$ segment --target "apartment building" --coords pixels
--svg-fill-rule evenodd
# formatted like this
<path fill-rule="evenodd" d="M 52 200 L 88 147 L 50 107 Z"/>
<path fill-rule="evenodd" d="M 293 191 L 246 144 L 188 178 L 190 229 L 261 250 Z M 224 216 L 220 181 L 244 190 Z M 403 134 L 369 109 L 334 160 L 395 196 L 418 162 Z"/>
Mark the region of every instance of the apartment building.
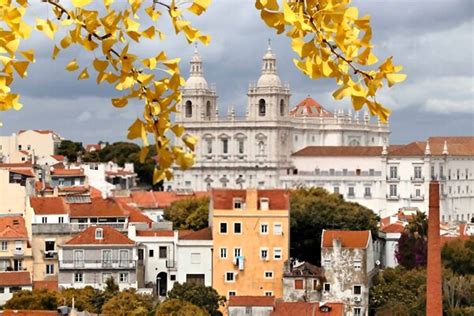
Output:
<path fill-rule="evenodd" d="M 0 271 L 27 271 L 32 272 L 33 268 L 33 262 L 32 249 L 29 242 L 28 233 L 25 224 L 25 218 L 21 214 L 17 215 L 0 215 Z"/>
<path fill-rule="evenodd" d="M 32 282 L 30 272 L 24 271 L 10 271 L 8 272 L 0 272 L 0 305 L 4 305 L 8 300 L 12 298 L 13 294 L 19 291 L 24 290 L 32 290 Z"/>
<path fill-rule="evenodd" d="M 20 130 L 19 132 L 10 136 L 0 136 L 0 161 L 7 163 L 18 163 L 30 160 L 34 157 L 35 159 L 39 159 L 50 156 L 55 154 L 63 138 L 56 133 L 50 130 Z"/>
<path fill-rule="evenodd" d="M 211 193 L 211 201 L 209 219 L 214 244 L 213 251 L 213 287 L 222 295 L 230 296 L 237 295 L 246 295 L 258 296 L 263 295 L 279 297 L 283 296 L 282 281 L 284 262 L 289 258 L 289 193 L 285 190 L 258 190 L 214 189 Z"/>
<path fill-rule="evenodd" d="M 27 196 L 34 194 L 35 182 L 35 174 L 31 163 L 16 163 L 14 164 L 0 164 L 0 214 L 22 213 L 25 211 Z"/>

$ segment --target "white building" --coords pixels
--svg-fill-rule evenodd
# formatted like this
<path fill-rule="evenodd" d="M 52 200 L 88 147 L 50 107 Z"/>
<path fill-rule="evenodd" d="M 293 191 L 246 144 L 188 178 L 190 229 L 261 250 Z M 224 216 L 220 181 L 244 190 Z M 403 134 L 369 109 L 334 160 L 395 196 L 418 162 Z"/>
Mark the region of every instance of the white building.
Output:
<path fill-rule="evenodd" d="M 144 283 L 146 287 L 151 287 L 161 296 L 165 296 L 168 291 L 172 289 L 174 282 L 184 283 L 184 282 L 201 284 L 207 286 L 212 286 L 212 234 L 210 228 L 206 228 L 198 231 L 147 230 L 142 230 L 133 226 L 129 226 L 128 233 L 128 237 L 139 244 L 139 258 L 143 260 L 145 269 L 144 272 Z"/>
<path fill-rule="evenodd" d="M 358 115 L 346 114 L 340 111 L 333 114 L 329 112 L 311 98 L 307 98 L 295 108 L 290 111 L 290 88 L 288 84 L 283 84 L 277 73 L 276 58 L 270 47 L 263 58 L 261 74 L 256 84 L 250 84 L 247 92 L 248 98 L 246 113 L 243 117 L 237 117 L 233 107 L 226 116 L 219 116 L 216 90 L 209 86 L 203 74 L 202 59 L 196 50 L 191 62 L 190 76 L 183 89 L 183 103 L 177 107 L 181 112 L 177 114 L 176 121 L 185 125 L 188 133 L 197 136 L 199 140 L 196 153 L 197 162 L 192 169 L 185 171 L 175 170 L 174 182 L 165 184 L 166 188 L 204 190 L 214 187 L 242 188 L 247 187 L 273 188 L 282 186 L 280 176 L 292 167 L 291 154 L 307 146 L 313 145 L 324 146 L 360 145 L 369 146 L 381 146 L 388 143 L 389 127 L 378 123 L 371 123 L 367 113 L 361 120 Z"/>
<path fill-rule="evenodd" d="M 36 159 L 41 159 L 55 154 L 63 138 L 54 132 L 49 130 L 20 130 L 17 135 L 15 133 L 10 136 L 0 136 L 0 162 L 9 163 L 14 163 L 23 162 L 27 160 L 31 160 L 32 156 L 34 155 Z"/>
<path fill-rule="evenodd" d="M 23 290 L 32 290 L 32 283 L 31 276 L 30 272 L 24 271 L 11 271 L 7 272 L 0 272 L 0 305 L 4 305 L 8 300 L 12 298 L 14 293 Z"/>

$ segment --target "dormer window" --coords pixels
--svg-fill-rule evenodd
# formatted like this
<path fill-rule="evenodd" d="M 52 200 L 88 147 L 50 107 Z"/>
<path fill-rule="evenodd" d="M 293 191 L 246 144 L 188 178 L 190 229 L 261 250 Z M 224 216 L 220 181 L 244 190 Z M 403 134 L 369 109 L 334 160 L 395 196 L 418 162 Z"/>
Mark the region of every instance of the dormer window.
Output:
<path fill-rule="evenodd" d="M 268 210 L 269 208 L 269 199 L 267 198 L 261 198 L 260 201 L 260 210 Z"/>
<path fill-rule="evenodd" d="M 103 229 L 101 228 L 97 228 L 95 231 L 95 239 L 103 239 Z"/>
<path fill-rule="evenodd" d="M 235 209 L 242 209 L 243 203 L 242 204 L 242 199 L 238 198 L 235 198 L 233 201 L 234 210 Z"/>

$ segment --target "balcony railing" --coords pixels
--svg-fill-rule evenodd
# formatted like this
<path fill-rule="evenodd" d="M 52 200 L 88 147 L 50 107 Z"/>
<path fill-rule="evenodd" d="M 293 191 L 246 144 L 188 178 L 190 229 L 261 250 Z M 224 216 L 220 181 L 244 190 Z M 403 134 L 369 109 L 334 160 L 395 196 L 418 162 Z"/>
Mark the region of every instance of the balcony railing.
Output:
<path fill-rule="evenodd" d="M 118 223 L 114 222 L 110 223 L 104 222 L 98 223 L 32 223 L 32 230 L 33 234 L 50 234 L 73 233 L 80 232 L 92 226 L 109 226 L 113 227 L 118 230 L 123 231 L 127 230 L 127 223 L 123 222 Z"/>
<path fill-rule="evenodd" d="M 400 196 L 398 195 L 393 195 L 387 194 L 386 197 L 387 200 L 393 200 L 391 201 L 399 200 L 400 198 Z"/>
<path fill-rule="evenodd" d="M 397 177 L 387 176 L 386 179 L 388 182 L 398 182 L 400 181 L 400 177 L 398 175 Z"/>
<path fill-rule="evenodd" d="M 44 259 L 57 259 L 58 257 L 58 253 L 57 251 L 53 251 L 49 250 L 50 251 L 42 251 L 44 256 Z"/>
<path fill-rule="evenodd" d="M 411 182 L 418 183 L 423 183 L 424 181 L 424 177 L 413 177 L 412 175 L 411 180 Z"/>
<path fill-rule="evenodd" d="M 110 260 L 106 261 L 100 260 L 61 260 L 59 263 L 59 269 L 136 269 L 136 260 Z"/>
<path fill-rule="evenodd" d="M 348 172 L 340 171 L 331 171 L 327 170 L 311 171 L 304 171 L 298 170 L 297 174 L 301 176 L 324 177 L 345 177 L 343 178 L 350 177 L 377 177 L 381 176 L 381 171 L 376 171 L 372 172 L 368 171 L 362 171 L 358 172 L 354 171 L 346 171 Z"/>
<path fill-rule="evenodd" d="M 423 201 L 424 199 L 424 195 L 416 196 L 418 195 L 410 195 L 410 199 L 414 201 Z"/>
<path fill-rule="evenodd" d="M 364 196 L 364 198 L 368 199 L 372 198 L 372 194 L 368 193 L 370 194 L 365 193 Z"/>

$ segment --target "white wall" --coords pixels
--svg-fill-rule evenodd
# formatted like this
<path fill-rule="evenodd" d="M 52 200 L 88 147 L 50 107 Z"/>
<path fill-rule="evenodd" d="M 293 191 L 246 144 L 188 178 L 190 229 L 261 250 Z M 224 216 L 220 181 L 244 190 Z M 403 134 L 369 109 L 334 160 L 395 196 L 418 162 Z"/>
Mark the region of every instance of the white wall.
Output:
<path fill-rule="evenodd" d="M 212 240 L 179 240 L 178 244 L 177 269 L 177 281 L 181 283 L 186 282 L 186 274 L 204 274 L 205 282 L 205 286 L 212 286 Z M 197 254 L 199 254 L 199 261 L 192 262 L 191 258 L 196 259 Z"/>
<path fill-rule="evenodd" d="M 4 288 L 4 293 L 0 294 L 0 305 L 4 305 L 8 300 L 12 298 L 14 293 L 12 293 L 10 292 L 11 288 L 11 286 L 0 286 L 0 287 Z M 30 285 L 26 286 L 18 286 L 23 290 L 32 290 L 32 286 Z"/>

